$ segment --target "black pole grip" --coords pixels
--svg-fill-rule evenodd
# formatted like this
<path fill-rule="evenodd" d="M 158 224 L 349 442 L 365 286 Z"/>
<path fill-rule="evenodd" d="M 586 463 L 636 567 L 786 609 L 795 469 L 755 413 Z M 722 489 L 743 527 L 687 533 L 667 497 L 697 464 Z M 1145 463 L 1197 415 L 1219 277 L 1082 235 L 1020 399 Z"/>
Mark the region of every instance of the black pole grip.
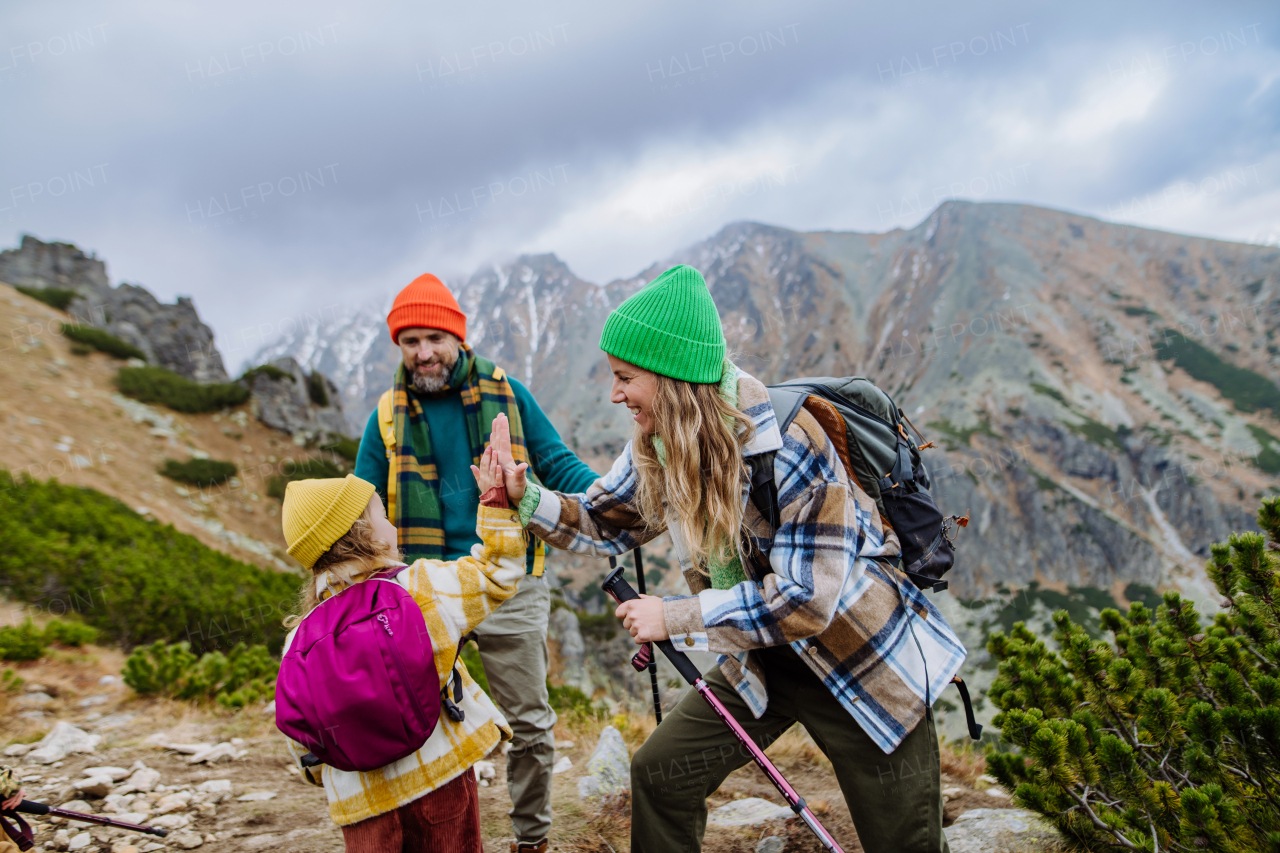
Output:
<path fill-rule="evenodd" d="M 701 677 L 700 671 L 686 655 L 677 650 L 670 640 L 662 640 L 654 644 L 670 661 L 685 680 L 692 686 Z M 603 591 L 619 603 L 639 598 L 638 594 L 623 577 L 623 567 L 618 567 L 607 576 L 601 587 Z"/>
<path fill-rule="evenodd" d="M 51 807 L 46 804 L 27 800 L 24 799 L 14 810 L 22 813 L 36 815 L 45 815 L 49 813 Z"/>

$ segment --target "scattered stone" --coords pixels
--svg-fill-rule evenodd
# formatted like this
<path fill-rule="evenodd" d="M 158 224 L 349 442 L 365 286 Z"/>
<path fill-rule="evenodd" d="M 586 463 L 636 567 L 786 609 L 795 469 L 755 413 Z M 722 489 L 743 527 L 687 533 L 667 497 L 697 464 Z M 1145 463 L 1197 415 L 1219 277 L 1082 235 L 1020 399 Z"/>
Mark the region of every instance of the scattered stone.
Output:
<path fill-rule="evenodd" d="M 965 792 L 964 788 L 956 786 L 950 786 L 942 789 L 941 793 L 945 803 L 960 796 Z"/>
<path fill-rule="evenodd" d="M 70 838 L 66 829 L 59 829 L 54 833 L 53 845 L 54 849 L 60 851 L 64 851 L 68 850 L 70 842 Z"/>
<path fill-rule="evenodd" d="M 3 754 L 7 757 L 20 757 L 27 754 L 36 748 L 34 744 L 12 744 L 6 747 Z"/>
<path fill-rule="evenodd" d="M 155 853 L 155 851 L 160 851 L 164 849 L 164 845 L 158 842 L 149 842 L 141 848 L 140 853 Z"/>
<path fill-rule="evenodd" d="M 571 760 L 567 757 L 563 757 L 555 762 L 552 770 L 553 774 L 559 774 L 567 771 L 572 768 L 573 765 Z"/>
<path fill-rule="evenodd" d="M 114 684 L 118 680 L 116 676 L 108 675 L 99 678 L 98 684 L 104 686 Z"/>
<path fill-rule="evenodd" d="M 578 790 L 578 795 L 580 799 L 587 799 L 600 796 L 600 783 L 596 776 L 587 775 L 579 778 L 577 782 Z"/>
<path fill-rule="evenodd" d="M 755 853 L 783 853 L 786 843 L 784 838 L 776 836 L 770 836 L 761 839 L 755 850 Z"/>
<path fill-rule="evenodd" d="M 42 684 L 33 682 L 26 684 L 24 689 L 26 693 L 48 693 L 49 688 Z"/>
<path fill-rule="evenodd" d="M 17 698 L 16 703 L 19 707 L 28 708 L 41 708 L 46 707 L 55 701 L 53 697 L 43 692 L 34 692 L 25 694 Z"/>
<path fill-rule="evenodd" d="M 204 838 L 196 832 L 189 830 L 185 830 L 171 834 L 166 837 L 166 843 L 171 846 L 186 850 L 198 848 L 204 844 Z"/>
<path fill-rule="evenodd" d="M 131 774 L 117 791 L 117 793 L 124 794 L 135 792 L 147 793 L 153 791 L 159 783 L 161 776 L 159 772 L 143 765 L 139 766 L 141 762 L 136 762 L 132 770 Z"/>
<path fill-rule="evenodd" d="M 77 707 L 90 707 L 107 704 L 111 698 L 104 694 L 97 694 L 88 697 L 77 703 Z"/>
<path fill-rule="evenodd" d="M 241 849 L 248 850 L 262 850 L 275 847 L 282 839 L 282 835 L 271 833 L 266 833 L 248 837 L 240 842 Z"/>
<path fill-rule="evenodd" d="M 945 829 L 951 853 L 990 853 L 1015 850 L 1021 853 L 1034 853 L 1059 849 L 1057 834 L 1048 823 L 1031 811 L 1016 809 L 973 809 L 960 815 L 951 827 Z"/>
<path fill-rule="evenodd" d="M 728 827 L 754 826 L 777 821 L 785 821 L 793 814 L 788 807 L 778 805 L 758 797 L 751 797 L 731 802 L 710 812 L 708 819 L 709 825 Z"/>
<path fill-rule="evenodd" d="M 59 807 L 65 810 L 83 813 L 91 814 L 95 813 L 95 809 L 88 801 L 80 799 L 74 799 L 64 803 Z"/>
<path fill-rule="evenodd" d="M 111 853 L 138 853 L 138 848 L 134 845 L 128 842 L 121 841 L 113 844 L 111 848 Z"/>
<path fill-rule="evenodd" d="M 630 755 L 619 731 L 614 726 L 606 726 L 602 732 L 596 747 L 586 765 L 586 772 L 598 779 L 600 794 L 608 795 L 630 790 Z"/>
<path fill-rule="evenodd" d="M 92 753 L 102 738 L 98 735 L 91 735 L 64 721 L 59 721 L 54 727 L 42 740 L 35 750 L 28 753 L 26 757 L 28 761 L 44 764 L 51 764 L 62 760 L 70 753 Z"/>
<path fill-rule="evenodd" d="M 269 800 L 276 797 L 276 792 L 268 791 L 259 791 L 245 794 L 235 799 L 242 802 L 257 802 Z"/>
<path fill-rule="evenodd" d="M 273 715 L 276 709 L 275 700 L 272 700 L 264 707 L 262 713 L 265 715 Z"/>
<path fill-rule="evenodd" d="M 246 742 L 243 738 L 235 737 L 229 741 L 231 745 L 238 748 L 244 746 Z"/>
<path fill-rule="evenodd" d="M 150 825 L 156 827 L 169 830 L 178 830 L 189 826 L 192 821 L 192 816 L 185 814 L 169 813 L 150 819 Z"/>
<path fill-rule="evenodd" d="M 568 740 L 557 740 L 554 745 L 556 750 L 569 750 L 574 749 L 576 745 L 574 741 Z"/>
<path fill-rule="evenodd" d="M 96 798 L 103 798 L 112 792 L 112 778 L 106 775 L 98 775 L 75 782 L 74 787 L 83 795 Z"/>
<path fill-rule="evenodd" d="M 190 803 L 193 794 L 189 791 L 167 795 L 161 798 L 156 804 L 156 811 L 158 815 L 163 815 L 182 810 L 186 808 Z"/>
<path fill-rule="evenodd" d="M 481 780 L 487 780 L 496 778 L 496 768 L 493 762 L 481 760 L 477 762 L 474 766 L 477 776 Z"/>
<path fill-rule="evenodd" d="M 92 838 L 90 832 L 82 832 L 70 838 L 68 849 L 70 851 L 77 851 L 87 848 L 92 842 Z"/>
<path fill-rule="evenodd" d="M 103 776 L 107 776 L 114 782 L 121 781 L 129 777 L 130 771 L 124 768 L 111 766 L 103 766 L 86 768 L 83 772 L 86 777 Z"/>
<path fill-rule="evenodd" d="M 210 780 L 203 782 L 196 786 L 196 790 L 202 793 L 214 794 L 215 793 L 229 792 L 232 787 L 231 780 L 219 779 L 217 780 Z"/>
<path fill-rule="evenodd" d="M 222 760 L 230 760 L 236 758 L 238 750 L 230 742 L 223 742 L 194 754 L 188 759 L 188 763 L 215 763 Z"/>
<path fill-rule="evenodd" d="M 149 812 L 131 812 L 119 813 L 115 819 L 122 822 L 138 825 L 143 825 L 149 816 Z"/>
<path fill-rule="evenodd" d="M 213 748 L 214 744 L 200 743 L 172 743 L 160 741 L 157 745 L 164 749 L 188 755 L 195 755 Z"/>

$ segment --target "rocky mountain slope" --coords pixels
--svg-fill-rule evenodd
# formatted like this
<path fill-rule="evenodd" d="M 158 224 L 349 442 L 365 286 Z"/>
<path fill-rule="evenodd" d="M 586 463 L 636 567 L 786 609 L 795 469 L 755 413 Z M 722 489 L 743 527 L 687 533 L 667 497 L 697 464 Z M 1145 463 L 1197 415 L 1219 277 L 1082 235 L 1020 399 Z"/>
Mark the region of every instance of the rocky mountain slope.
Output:
<path fill-rule="evenodd" d="M 214 345 L 214 334 L 200 319 L 191 300 L 180 296 L 174 304 L 162 304 L 144 287 L 123 283 L 114 288 L 110 286 L 104 262 L 67 243 L 45 243 L 30 235 L 24 235 L 20 247 L 0 252 L 0 280 L 16 287 L 67 290 L 77 295 L 67 308 L 75 322 L 103 329 L 135 346 L 146 354 L 148 362 L 168 368 L 187 378 L 200 382 L 226 381 L 227 377 L 221 355 Z"/>
<path fill-rule="evenodd" d="M 0 467 L 21 475 L 93 488 L 239 559 L 280 569 L 295 565 L 285 554 L 277 500 L 266 495 L 271 477 L 291 474 L 303 461 L 321 453 L 298 446 L 289 434 L 261 423 L 249 410 L 261 397 L 225 413 L 194 415 L 179 413 L 124 397 L 115 390 L 114 377 L 122 363 L 101 353 L 76 355 L 59 329 L 69 316 L 0 283 L 0 328 L 6 333 L 0 351 L 0 399 L 4 399 Z M 191 458 L 209 458 L 236 463 L 238 476 L 223 486 L 200 489 L 167 479 L 158 473 L 168 458 L 183 461 Z"/>

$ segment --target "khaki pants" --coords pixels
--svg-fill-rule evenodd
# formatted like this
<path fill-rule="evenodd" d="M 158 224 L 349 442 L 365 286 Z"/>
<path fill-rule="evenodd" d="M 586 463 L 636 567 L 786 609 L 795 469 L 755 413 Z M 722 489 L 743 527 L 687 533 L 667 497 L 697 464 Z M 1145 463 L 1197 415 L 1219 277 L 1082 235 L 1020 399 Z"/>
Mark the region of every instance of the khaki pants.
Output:
<path fill-rule="evenodd" d="M 527 576 L 520 581 L 516 596 L 501 605 L 477 630 L 480 655 L 494 700 L 513 731 L 512 747 L 507 756 L 507 782 L 512 804 L 509 814 L 516 840 L 530 842 L 539 841 L 550 834 L 552 770 L 555 761 L 554 732 L 557 716 L 550 706 L 546 686 L 548 657 L 546 641 L 550 594 L 544 579 Z"/>
<path fill-rule="evenodd" d="M 799 657 L 787 646 L 757 651 L 765 670 L 769 708 L 758 721 L 716 667 L 703 677 L 755 742 L 766 746 L 799 721 L 831 762 L 865 853 L 948 853 L 942 826 L 943 812 L 938 741 L 931 714 L 917 726 L 892 755 L 885 755 Z M 700 695 L 691 690 L 632 757 L 632 853 L 691 853 L 700 850 L 708 814 L 706 800 L 731 772 L 751 762 L 749 754 Z M 836 838 L 848 849 L 853 839 Z"/>

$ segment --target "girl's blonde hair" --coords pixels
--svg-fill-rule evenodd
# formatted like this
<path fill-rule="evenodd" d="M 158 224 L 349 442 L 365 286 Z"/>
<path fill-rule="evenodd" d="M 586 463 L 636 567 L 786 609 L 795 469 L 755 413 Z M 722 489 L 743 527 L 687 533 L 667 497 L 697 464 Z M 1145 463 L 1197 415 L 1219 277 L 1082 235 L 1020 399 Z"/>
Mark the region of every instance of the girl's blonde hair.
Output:
<path fill-rule="evenodd" d="M 348 531 L 317 559 L 311 570 L 311 575 L 300 589 L 296 614 L 284 619 L 284 627 L 292 629 L 321 602 L 317 588 L 317 579 L 326 572 L 330 573 L 335 581 L 348 585 L 360 582 L 386 565 L 400 560 L 400 554 L 396 543 L 388 543 L 375 536 L 372 522 L 372 502 Z"/>
<path fill-rule="evenodd" d="M 708 560 L 722 565 L 739 554 L 743 513 L 741 491 L 745 470 L 742 448 L 755 435 L 752 420 L 720 395 L 718 383 L 692 383 L 656 374 L 656 391 L 652 403 L 652 415 L 657 427 L 652 435 L 636 427 L 632 452 L 638 478 L 638 503 L 642 517 L 651 528 L 666 527 L 668 510 L 679 526 L 689 556 L 696 570 L 706 575 Z M 664 459 L 660 460 L 652 438 L 661 438 Z"/>

